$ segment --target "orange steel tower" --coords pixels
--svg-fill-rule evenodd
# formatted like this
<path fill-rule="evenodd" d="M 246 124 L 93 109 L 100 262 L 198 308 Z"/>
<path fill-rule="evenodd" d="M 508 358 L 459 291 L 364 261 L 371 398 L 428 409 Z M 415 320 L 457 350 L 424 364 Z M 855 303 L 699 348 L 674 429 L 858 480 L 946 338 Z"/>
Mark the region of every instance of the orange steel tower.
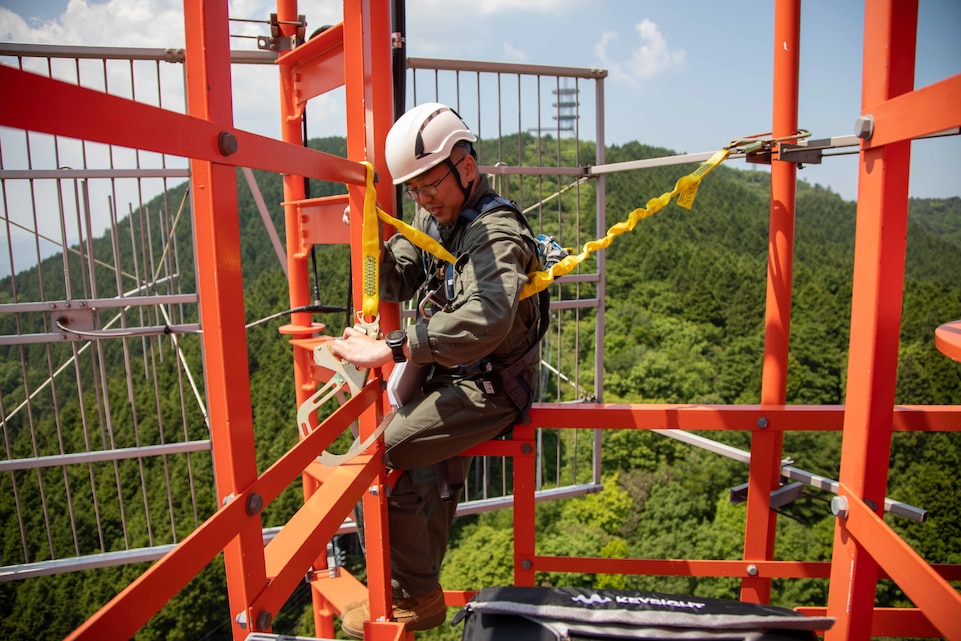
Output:
<path fill-rule="evenodd" d="M 947 582 L 961 580 L 958 566 L 931 567 L 881 520 L 892 431 L 960 431 L 961 408 L 954 406 L 894 406 L 903 281 L 911 140 L 961 125 L 961 73 L 924 88 L 914 88 L 917 1 L 867 0 L 865 10 L 863 88 L 856 248 L 850 346 L 845 407 L 785 405 L 790 320 L 796 168 L 773 146 L 763 383 L 760 406 L 536 404 L 529 424 L 516 427 L 513 440 L 493 442 L 471 451 L 513 457 L 515 524 L 515 584 L 532 586 L 538 571 L 741 577 L 744 601 L 769 602 L 772 578 L 830 577 L 827 607 L 801 610 L 836 618 L 827 640 L 859 640 L 877 636 L 933 636 L 961 641 L 961 595 Z M 361 225 L 351 225 L 349 235 L 339 221 L 347 204 L 357 213 L 372 196 L 393 216 L 397 204 L 383 159 L 384 139 L 394 117 L 390 3 L 374 0 L 343 0 L 343 21 L 304 43 L 297 38 L 297 0 L 277 1 L 280 40 L 292 43 L 276 59 L 282 95 L 280 141 L 235 129 L 231 99 L 227 0 L 184 2 L 189 113 L 180 114 L 2 66 L 0 75 L 5 94 L 31 98 L 0 103 L 0 125 L 190 158 L 205 366 L 219 511 L 75 631 L 71 639 L 130 638 L 207 563 L 224 552 L 234 639 L 270 630 L 273 617 L 305 574 L 311 581 L 317 636 L 333 637 L 332 618 L 351 600 L 370 595 L 372 619 L 366 635 L 374 641 L 411 637 L 391 616 L 382 442 L 377 442 L 348 463 L 330 469 L 317 464 L 317 456 L 356 420 L 363 440 L 373 434 L 386 413 L 381 372 L 377 372 L 342 406 L 260 475 L 256 469 L 244 324 L 235 168 L 248 167 L 283 173 L 291 308 L 310 303 L 306 260 L 312 244 L 349 241 L 355 265 L 360 265 Z M 541 425 L 560 428 L 744 430 L 753 433 L 743 560 L 609 559 L 539 556 L 534 545 L 534 430 Z M 785 430 L 843 430 L 840 490 L 832 506 L 837 518 L 832 562 L 774 561 L 774 518 L 769 495 L 779 484 L 782 439 Z M 800 0 L 776 0 L 772 140 L 797 134 Z M 300 120 L 308 100 L 343 86 L 347 117 L 347 159 L 303 148 Z M 346 574 L 326 574 L 325 546 L 357 501 L 365 505 L 368 587 Z M 293 342 L 297 403 L 303 404 L 329 375 L 313 364 L 318 328 L 307 312 L 297 312 L 282 330 Z M 299 475 L 303 477 L 304 505 L 269 544 L 263 545 L 260 511 Z M 893 579 L 917 607 L 902 609 L 877 609 L 873 598 L 879 576 Z M 960 320 L 932 330 L 945 357 L 961 360 Z M 306 198 L 303 177 L 347 184 L 348 197 Z M 378 320 L 385 331 L 399 326 L 399 309 L 385 305 Z M 376 195 L 369 195 L 364 161 L 377 172 Z M 447 593 L 448 605 L 464 604 L 471 594 Z M 355 269 L 355 307 L 360 308 L 360 273 Z"/>

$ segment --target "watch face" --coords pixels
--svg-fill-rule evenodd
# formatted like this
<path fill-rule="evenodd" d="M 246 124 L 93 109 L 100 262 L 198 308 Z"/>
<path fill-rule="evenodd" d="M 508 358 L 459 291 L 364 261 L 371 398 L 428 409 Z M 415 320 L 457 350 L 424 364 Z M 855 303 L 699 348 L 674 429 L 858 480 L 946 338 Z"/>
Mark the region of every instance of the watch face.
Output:
<path fill-rule="evenodd" d="M 388 346 L 401 346 L 406 340 L 406 333 L 401 330 L 393 330 L 386 335 L 385 340 Z"/>

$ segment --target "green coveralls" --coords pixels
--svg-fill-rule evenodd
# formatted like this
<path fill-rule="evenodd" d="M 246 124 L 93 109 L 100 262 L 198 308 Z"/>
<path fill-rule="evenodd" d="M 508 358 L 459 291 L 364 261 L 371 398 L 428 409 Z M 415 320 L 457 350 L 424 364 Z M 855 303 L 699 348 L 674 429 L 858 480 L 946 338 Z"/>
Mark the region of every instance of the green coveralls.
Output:
<path fill-rule="evenodd" d="M 387 466 L 405 470 L 390 494 L 388 505 L 393 594 L 397 598 L 424 596 L 436 589 L 457 502 L 441 501 L 433 465 L 459 455 L 462 451 L 500 435 L 518 421 L 518 410 L 495 381 L 495 394 L 486 394 L 475 371 L 458 370 L 458 366 L 469 366 L 486 357 L 496 366 L 508 366 L 524 356 L 536 344 L 539 315 L 537 296 L 519 299 L 528 273 L 539 268 L 536 246 L 528 228 L 510 211 L 492 209 L 469 223 L 460 215 L 451 227 L 438 226 L 442 244 L 458 258 L 454 280 L 454 294 L 445 311 L 436 310 L 429 320 L 407 327 L 411 363 L 433 366 L 433 374 L 424 386 L 425 395 L 402 406 L 385 431 Z M 381 298 L 398 303 L 413 298 L 427 279 L 424 253 L 398 233 L 386 243 L 381 270 Z M 473 209 L 485 194 L 493 193 L 485 176 L 480 176 L 477 190 L 465 205 Z M 412 224 L 426 233 L 431 221 L 429 214 L 419 207 Z M 537 361 L 522 373 L 527 384 L 534 389 Z M 465 476 L 471 460 L 463 458 Z M 426 256 L 426 265 L 434 264 L 431 256 Z"/>

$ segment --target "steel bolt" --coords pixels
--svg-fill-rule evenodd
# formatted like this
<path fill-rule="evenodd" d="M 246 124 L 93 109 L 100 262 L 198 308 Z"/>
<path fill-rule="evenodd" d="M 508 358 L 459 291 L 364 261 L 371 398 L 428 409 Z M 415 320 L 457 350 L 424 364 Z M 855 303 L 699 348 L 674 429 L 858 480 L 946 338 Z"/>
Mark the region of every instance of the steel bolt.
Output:
<path fill-rule="evenodd" d="M 754 577 L 752 576 L 757 576 L 759 572 L 757 566 L 754 564 L 749 564 L 746 569 L 748 575 Z"/>
<path fill-rule="evenodd" d="M 769 424 L 767 418 L 765 417 L 761 417 L 757 419 L 756 424 L 758 428 L 763 429 L 767 428 Z"/>
<path fill-rule="evenodd" d="M 533 565 L 531 560 L 529 559 L 524 559 L 522 562 L 522 568 L 526 570 L 530 570 L 531 569 Z"/>
<path fill-rule="evenodd" d="M 524 443 L 521 448 L 522 453 L 526 455 L 532 454 L 533 450 L 532 445 L 529 443 Z"/>
<path fill-rule="evenodd" d="M 849 510 L 848 499 L 844 496 L 836 496 L 832 498 L 831 505 L 832 513 L 840 519 L 846 519 L 848 515 L 848 508 Z"/>
<path fill-rule="evenodd" d="M 272 617 L 271 613 L 265 610 L 261 610 L 258 614 L 257 619 L 257 629 L 260 631 L 265 631 L 271 628 L 272 622 Z"/>
<path fill-rule="evenodd" d="M 219 133 L 218 142 L 219 149 L 222 155 L 227 156 L 231 155 L 237 152 L 239 144 L 236 137 L 228 131 L 223 131 Z"/>
<path fill-rule="evenodd" d="M 379 490 L 378 486 L 374 485 L 369 487 L 369 493 L 374 496 L 378 496 L 379 494 Z"/>
<path fill-rule="evenodd" d="M 858 118 L 855 123 L 855 135 L 859 138 L 866 140 L 868 140 L 873 136 L 874 123 L 874 119 L 872 115 L 865 115 Z"/>
<path fill-rule="evenodd" d="M 235 620 L 241 628 L 246 629 L 247 623 L 246 612 L 241 612 L 235 616 Z"/>
<path fill-rule="evenodd" d="M 259 514 L 263 509 L 263 500 L 262 496 L 256 493 L 248 495 L 245 506 L 248 515 L 252 515 Z"/>

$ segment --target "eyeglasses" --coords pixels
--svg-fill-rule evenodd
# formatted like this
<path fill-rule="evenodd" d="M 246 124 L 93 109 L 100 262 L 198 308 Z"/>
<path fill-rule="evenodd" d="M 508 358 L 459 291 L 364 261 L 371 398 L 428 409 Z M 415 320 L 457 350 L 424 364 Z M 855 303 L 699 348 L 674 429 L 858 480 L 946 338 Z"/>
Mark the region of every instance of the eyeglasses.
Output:
<path fill-rule="evenodd" d="M 412 200 L 418 200 L 422 197 L 434 197 L 438 192 L 439 185 L 443 182 L 464 159 L 462 158 L 450 168 L 441 178 L 434 182 L 423 186 L 419 188 L 405 188 L 404 193 L 406 197 Z"/>

